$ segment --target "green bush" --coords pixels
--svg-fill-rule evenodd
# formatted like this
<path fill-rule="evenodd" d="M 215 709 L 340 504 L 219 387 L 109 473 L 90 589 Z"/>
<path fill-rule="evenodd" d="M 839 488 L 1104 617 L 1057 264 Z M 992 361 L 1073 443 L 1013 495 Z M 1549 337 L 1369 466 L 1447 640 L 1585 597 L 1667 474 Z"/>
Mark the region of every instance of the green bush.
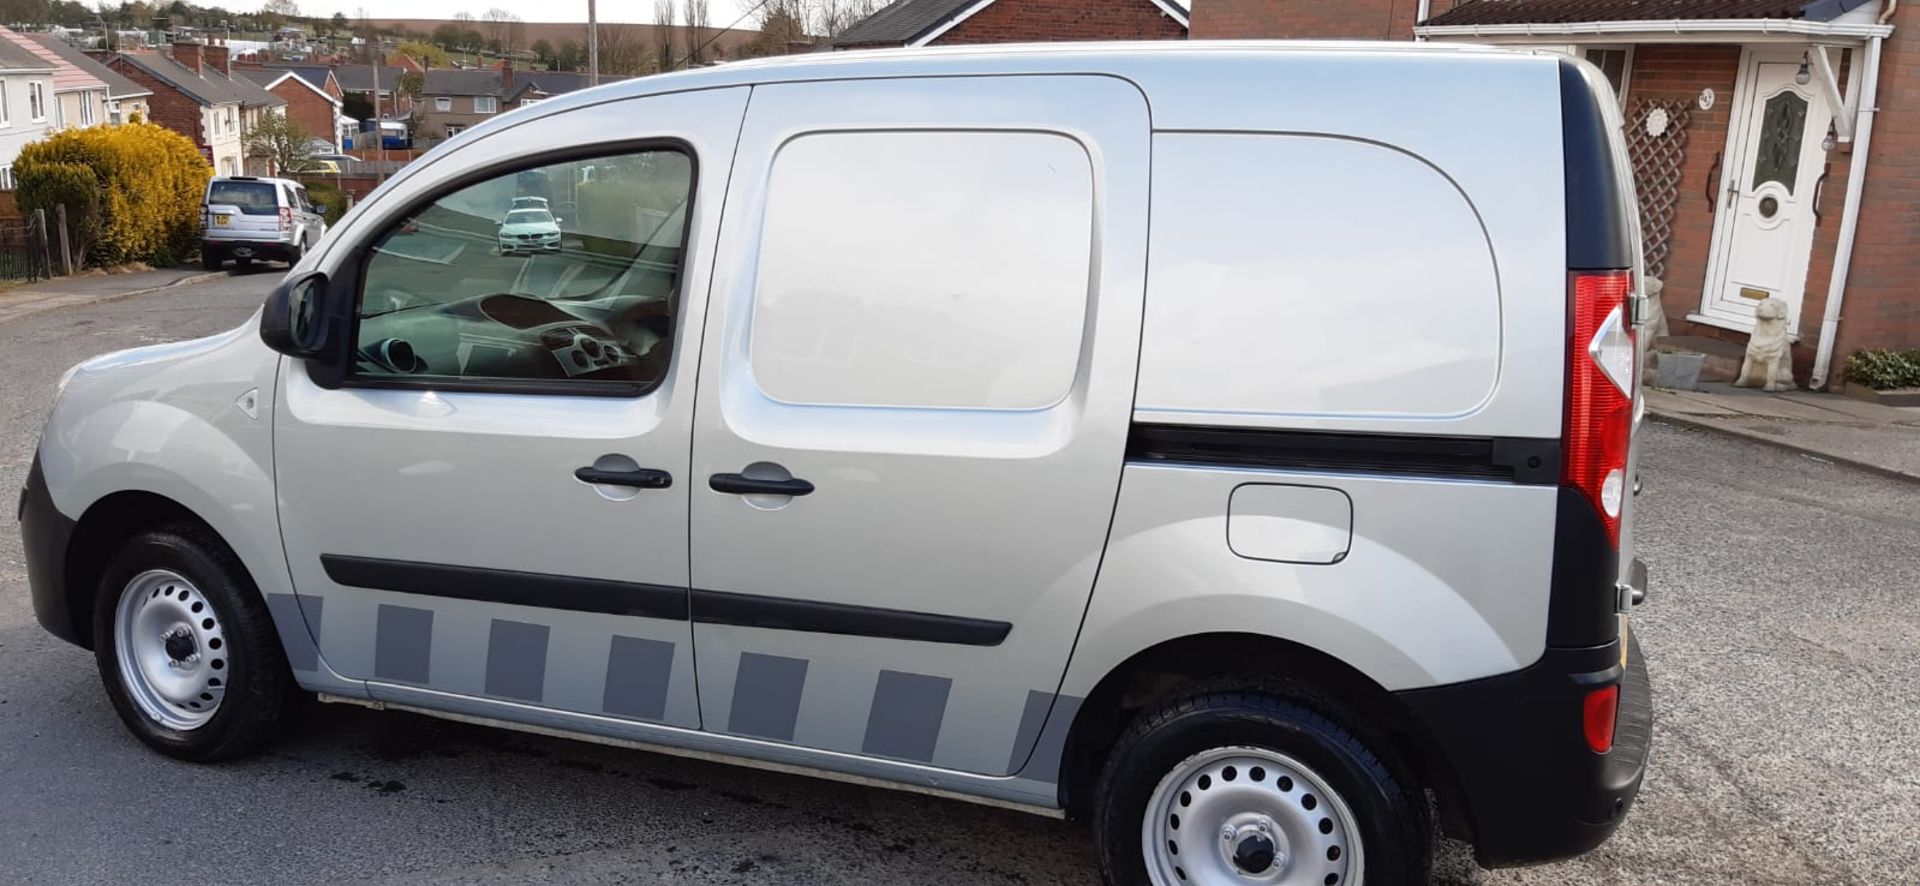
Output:
<path fill-rule="evenodd" d="M 201 233 L 203 197 L 212 170 L 191 140 L 156 124 L 135 122 L 116 126 L 99 126 L 68 130 L 24 147 L 14 165 L 16 179 L 72 182 L 70 173 L 48 172 L 43 175 L 37 170 L 54 165 L 73 165 L 90 170 L 98 186 L 98 236 L 88 257 L 99 264 L 119 264 L 139 261 L 159 265 L 176 264 L 197 250 Z"/>
<path fill-rule="evenodd" d="M 1920 349 L 1902 351 L 1888 350 L 1859 350 L 1849 355 L 1844 368 L 1846 380 L 1876 390 L 1887 390 L 1920 386 Z"/>
<path fill-rule="evenodd" d="M 328 226 L 336 224 L 349 207 L 348 194 L 332 184 L 316 180 L 303 181 L 310 198 L 321 211 Z"/>
<path fill-rule="evenodd" d="M 93 245 L 100 235 L 101 219 L 100 185 L 92 169 L 79 163 L 49 162 L 21 166 L 16 169 L 17 204 L 23 214 L 30 215 L 36 210 L 44 210 L 49 225 L 58 224 L 58 207 L 66 206 L 68 241 L 76 265 L 84 266 Z"/>

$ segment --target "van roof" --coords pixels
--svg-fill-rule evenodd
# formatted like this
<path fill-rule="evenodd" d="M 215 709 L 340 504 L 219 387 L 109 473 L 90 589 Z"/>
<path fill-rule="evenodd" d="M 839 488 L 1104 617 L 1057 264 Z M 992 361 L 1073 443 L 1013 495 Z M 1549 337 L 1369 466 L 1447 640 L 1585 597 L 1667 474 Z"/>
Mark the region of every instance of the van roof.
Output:
<path fill-rule="evenodd" d="M 1471 64 L 1495 64 L 1543 54 L 1543 50 L 1454 43 L 1363 41 L 1203 40 L 1012 44 L 996 44 L 819 52 L 754 59 L 612 82 L 548 99 L 535 106 L 542 114 L 624 98 L 729 86 L 875 77 L 952 76 L 1036 73 L 1132 74 L 1177 68 L 1190 75 L 1210 62 L 1234 64 L 1267 62 L 1290 68 L 1364 56 L 1371 60 L 1431 63 L 1442 60 Z M 516 114 L 500 116 L 473 128 L 473 132 L 494 128 L 495 120 L 523 118 Z"/>

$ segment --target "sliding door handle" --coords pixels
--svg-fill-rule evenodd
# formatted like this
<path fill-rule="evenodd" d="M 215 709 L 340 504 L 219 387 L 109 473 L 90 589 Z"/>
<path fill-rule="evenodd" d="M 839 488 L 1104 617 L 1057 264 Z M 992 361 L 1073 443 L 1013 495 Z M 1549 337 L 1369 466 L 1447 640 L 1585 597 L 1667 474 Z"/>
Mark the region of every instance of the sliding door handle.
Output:
<path fill-rule="evenodd" d="M 578 479 L 589 484 L 628 487 L 642 489 L 665 489 L 671 486 L 671 475 L 666 471 L 654 469 L 639 468 L 631 470 L 605 470 L 589 466 L 577 469 L 573 475 Z"/>
<path fill-rule="evenodd" d="M 719 473 L 710 476 L 709 485 L 712 490 L 723 493 L 794 496 L 803 496 L 814 492 L 814 486 L 808 481 L 796 478 L 782 480 L 753 478 L 737 473 Z"/>

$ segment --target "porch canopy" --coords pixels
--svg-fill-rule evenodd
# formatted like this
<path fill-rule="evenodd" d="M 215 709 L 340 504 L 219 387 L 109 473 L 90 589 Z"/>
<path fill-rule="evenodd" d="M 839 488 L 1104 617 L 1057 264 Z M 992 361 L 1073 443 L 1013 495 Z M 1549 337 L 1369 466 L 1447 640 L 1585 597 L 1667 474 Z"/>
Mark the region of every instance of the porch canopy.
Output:
<path fill-rule="evenodd" d="M 1619 41 L 1660 40 L 1751 42 L 1807 42 L 1807 38 L 1840 38 L 1847 43 L 1891 34 L 1891 26 L 1879 22 L 1882 0 L 1470 0 L 1416 24 L 1415 34 L 1427 38 L 1478 38 L 1603 37 Z"/>

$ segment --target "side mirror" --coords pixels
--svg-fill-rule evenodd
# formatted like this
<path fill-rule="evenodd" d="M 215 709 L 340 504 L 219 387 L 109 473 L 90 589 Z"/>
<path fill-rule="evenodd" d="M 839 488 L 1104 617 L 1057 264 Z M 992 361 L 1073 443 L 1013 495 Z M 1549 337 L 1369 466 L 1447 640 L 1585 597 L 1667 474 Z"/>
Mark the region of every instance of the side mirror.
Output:
<path fill-rule="evenodd" d="M 309 358 L 322 354 L 326 344 L 327 319 L 324 315 L 328 278 L 319 272 L 285 280 L 269 295 L 263 310 L 260 327 L 261 338 L 273 350 L 292 357 Z"/>

